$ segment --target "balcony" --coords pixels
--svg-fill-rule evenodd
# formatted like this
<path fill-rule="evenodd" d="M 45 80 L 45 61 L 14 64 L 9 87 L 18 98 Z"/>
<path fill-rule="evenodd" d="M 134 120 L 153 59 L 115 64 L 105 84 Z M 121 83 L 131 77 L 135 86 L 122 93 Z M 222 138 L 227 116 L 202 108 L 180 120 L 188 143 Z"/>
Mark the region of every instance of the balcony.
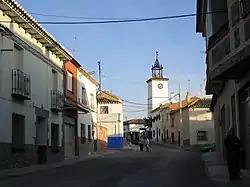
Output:
<path fill-rule="evenodd" d="M 27 74 L 18 69 L 14 69 L 16 70 L 12 70 L 12 91 L 11 96 L 17 99 L 22 100 L 30 100 L 31 98 L 31 80 L 30 75 Z"/>
<path fill-rule="evenodd" d="M 209 38 L 208 45 L 208 49 L 210 49 L 211 48 L 221 40 L 225 37 L 224 36 L 228 34 L 229 32 L 229 23 L 228 21 L 224 23 L 220 29 Z"/>
<path fill-rule="evenodd" d="M 51 110 L 55 112 L 62 112 L 64 107 L 64 98 L 63 94 L 59 91 L 55 89 L 51 90 Z"/>
<path fill-rule="evenodd" d="M 239 14 L 239 19 L 235 25 L 234 24 L 230 30 L 227 25 L 222 26 L 222 28 L 209 39 L 208 55 L 210 60 L 209 61 L 210 68 L 207 72 L 208 82 L 207 80 L 208 89 L 213 90 L 212 85 L 213 83 L 218 88 L 225 82 L 231 79 L 238 80 L 242 78 L 250 69 L 250 62 L 249 64 L 250 56 L 250 0 L 240 0 L 240 9 L 235 13 Z"/>
<path fill-rule="evenodd" d="M 78 104 L 82 106 L 87 107 L 88 105 L 87 99 L 83 97 L 78 99 Z"/>

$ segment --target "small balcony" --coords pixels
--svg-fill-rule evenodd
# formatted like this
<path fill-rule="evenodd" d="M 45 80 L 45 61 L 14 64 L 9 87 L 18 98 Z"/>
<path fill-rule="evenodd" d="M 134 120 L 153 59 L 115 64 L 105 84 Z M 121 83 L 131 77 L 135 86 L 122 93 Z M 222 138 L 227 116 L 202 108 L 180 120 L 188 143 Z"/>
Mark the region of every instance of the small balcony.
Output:
<path fill-rule="evenodd" d="M 55 112 L 61 112 L 63 111 L 64 103 L 64 98 L 62 92 L 59 91 L 55 89 L 54 89 L 52 90 L 51 91 L 51 110 Z"/>
<path fill-rule="evenodd" d="M 18 69 L 14 69 L 16 70 L 12 70 L 12 91 L 11 96 L 17 99 L 22 100 L 30 100 L 31 98 L 31 80 L 30 75 L 27 74 Z"/>
<path fill-rule="evenodd" d="M 84 107 L 88 107 L 88 103 L 86 98 L 83 97 L 78 99 L 78 103 L 79 105 Z"/>
<path fill-rule="evenodd" d="M 212 47 L 225 37 L 229 32 L 229 23 L 228 21 L 224 23 L 219 30 L 210 37 L 208 43 L 208 49 L 212 48 Z"/>

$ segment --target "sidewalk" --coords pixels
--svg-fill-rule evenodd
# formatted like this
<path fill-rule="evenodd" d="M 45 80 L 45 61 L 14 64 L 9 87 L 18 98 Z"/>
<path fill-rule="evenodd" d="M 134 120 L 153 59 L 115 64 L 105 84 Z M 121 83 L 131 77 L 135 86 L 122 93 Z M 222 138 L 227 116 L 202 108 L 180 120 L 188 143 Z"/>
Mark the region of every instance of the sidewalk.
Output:
<path fill-rule="evenodd" d="M 168 148 L 177 149 L 182 149 L 182 148 L 175 144 L 167 143 L 163 143 L 155 141 L 150 141 L 150 146 L 154 146 L 154 145 Z"/>
<path fill-rule="evenodd" d="M 250 172 L 248 171 L 242 171 L 242 180 L 240 181 L 230 181 L 229 179 L 227 167 L 227 164 L 226 164 L 218 158 L 216 153 L 214 152 L 208 152 L 210 153 L 205 153 L 203 154 L 203 158 L 205 162 L 207 169 L 208 174 L 215 183 L 216 186 L 219 187 L 249 187 L 250 185 Z"/>
<path fill-rule="evenodd" d="M 0 170 L 0 180 L 1 180 L 13 177 L 17 177 L 40 171 L 44 171 L 57 168 L 68 165 L 73 164 L 79 162 L 85 161 L 96 158 L 103 157 L 110 154 L 116 153 L 116 151 L 112 150 L 113 151 L 108 151 L 104 153 L 100 154 L 98 154 L 86 155 L 86 157 L 82 157 L 80 158 L 76 157 L 52 163 L 50 163 L 43 165 L 33 165 L 28 167 L 20 168 L 8 169 L 4 170 Z"/>

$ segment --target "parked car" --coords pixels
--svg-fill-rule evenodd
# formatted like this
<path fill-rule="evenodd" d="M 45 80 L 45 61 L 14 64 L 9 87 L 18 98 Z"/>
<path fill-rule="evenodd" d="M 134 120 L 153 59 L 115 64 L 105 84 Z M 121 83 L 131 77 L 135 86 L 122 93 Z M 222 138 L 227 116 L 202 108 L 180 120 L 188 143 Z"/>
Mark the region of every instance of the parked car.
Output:
<path fill-rule="evenodd" d="M 203 146 L 205 147 L 202 147 L 202 152 L 210 152 L 215 151 L 216 147 L 215 143 L 211 144 L 207 144 Z"/>

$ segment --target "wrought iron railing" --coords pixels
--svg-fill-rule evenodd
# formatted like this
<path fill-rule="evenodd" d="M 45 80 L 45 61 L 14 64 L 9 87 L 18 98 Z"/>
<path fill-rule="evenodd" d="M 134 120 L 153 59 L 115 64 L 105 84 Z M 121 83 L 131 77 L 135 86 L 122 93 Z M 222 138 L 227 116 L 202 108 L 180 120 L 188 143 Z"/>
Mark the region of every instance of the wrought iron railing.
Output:
<path fill-rule="evenodd" d="M 18 69 L 14 69 L 16 70 L 12 70 L 12 96 L 18 98 L 26 100 L 29 100 L 31 97 L 31 80 L 30 75 L 27 74 Z"/>
<path fill-rule="evenodd" d="M 63 93 L 55 89 L 51 90 L 51 110 L 58 112 L 59 112 L 63 111 L 64 103 L 64 98 Z"/>

